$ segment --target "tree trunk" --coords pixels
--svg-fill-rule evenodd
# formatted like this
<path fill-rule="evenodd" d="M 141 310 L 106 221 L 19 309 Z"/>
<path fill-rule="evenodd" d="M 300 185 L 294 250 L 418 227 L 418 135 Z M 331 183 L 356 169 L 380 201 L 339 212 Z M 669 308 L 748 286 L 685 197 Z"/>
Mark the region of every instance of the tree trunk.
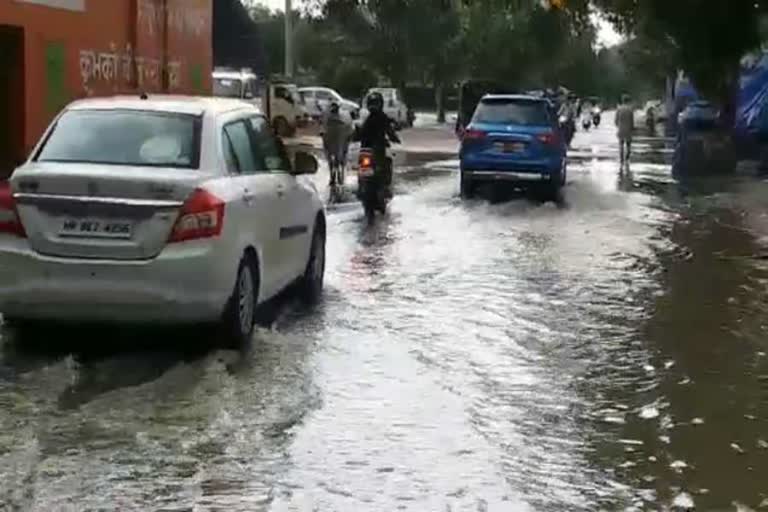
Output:
<path fill-rule="evenodd" d="M 441 124 L 445 123 L 446 119 L 445 107 L 444 102 L 444 87 L 442 82 L 436 81 L 434 88 L 435 98 L 435 102 L 437 114 L 437 122 Z"/>
<path fill-rule="evenodd" d="M 728 73 L 726 80 L 721 93 L 721 121 L 723 128 L 729 131 L 733 130 L 735 126 L 737 105 L 738 85 L 738 75 L 734 73 Z"/>

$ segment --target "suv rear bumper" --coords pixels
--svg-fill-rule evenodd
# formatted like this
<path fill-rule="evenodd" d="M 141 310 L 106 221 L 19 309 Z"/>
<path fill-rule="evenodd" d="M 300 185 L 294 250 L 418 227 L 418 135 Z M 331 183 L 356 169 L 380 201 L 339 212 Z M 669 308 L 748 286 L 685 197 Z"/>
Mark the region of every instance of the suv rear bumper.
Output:
<path fill-rule="evenodd" d="M 534 183 L 541 182 L 547 182 L 552 179 L 553 173 L 549 172 L 498 171 L 494 170 L 463 170 L 464 176 L 469 177 L 474 181 L 499 181 L 522 182 Z"/>

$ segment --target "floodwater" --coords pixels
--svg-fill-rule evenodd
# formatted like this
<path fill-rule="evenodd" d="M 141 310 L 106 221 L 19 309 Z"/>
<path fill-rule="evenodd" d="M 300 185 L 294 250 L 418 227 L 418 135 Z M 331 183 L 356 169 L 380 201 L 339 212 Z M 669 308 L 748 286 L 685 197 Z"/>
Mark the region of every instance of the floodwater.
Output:
<path fill-rule="evenodd" d="M 519 196 L 459 200 L 455 158 L 443 157 L 403 170 L 389 214 L 368 228 L 356 203 L 330 206 L 327 285 L 323 304 L 307 311 L 288 295 L 276 303 L 247 351 L 239 352 L 212 349 L 206 341 L 158 333 L 94 335 L 83 343 L 53 335 L 30 346 L 5 331 L 0 346 L 0 510 L 270 511 L 421 511 L 758 510 L 768 504 L 768 185 L 747 171 L 735 177 L 679 184 L 670 179 L 671 146 L 662 138 L 637 137 L 631 170 L 620 175 L 611 122 L 596 131 L 576 135 L 562 204 L 542 204 Z"/>

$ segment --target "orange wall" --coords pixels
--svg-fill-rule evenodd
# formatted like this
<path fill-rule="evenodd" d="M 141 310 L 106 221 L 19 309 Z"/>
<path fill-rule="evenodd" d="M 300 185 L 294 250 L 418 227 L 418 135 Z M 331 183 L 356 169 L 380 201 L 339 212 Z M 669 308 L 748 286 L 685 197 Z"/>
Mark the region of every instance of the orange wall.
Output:
<path fill-rule="evenodd" d="M 25 34 L 25 150 L 30 151 L 50 121 L 62 107 L 72 100 L 87 96 L 132 93 L 138 91 L 195 94 L 209 94 L 212 63 L 212 0 L 85 0 L 85 11 L 79 12 L 9 0 L 1 0 L 0 5 L 0 25 L 22 26 Z M 167 20 L 164 7 L 167 2 Z"/>

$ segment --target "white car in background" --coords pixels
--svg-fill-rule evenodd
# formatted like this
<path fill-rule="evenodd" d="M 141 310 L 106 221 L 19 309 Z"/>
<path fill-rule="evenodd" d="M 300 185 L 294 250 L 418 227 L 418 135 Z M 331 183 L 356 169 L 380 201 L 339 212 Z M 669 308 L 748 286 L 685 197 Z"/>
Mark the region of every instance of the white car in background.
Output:
<path fill-rule="evenodd" d="M 359 119 L 360 111 L 360 105 L 344 98 L 336 90 L 326 87 L 304 87 L 297 89 L 309 114 L 317 120 L 321 120 L 322 118 L 329 110 L 331 103 L 335 102 L 339 104 L 341 112 L 352 122 Z"/>
<path fill-rule="evenodd" d="M 317 172 L 317 163 L 313 156 L 298 151 L 292 163 L 261 112 L 251 104 L 233 99 L 156 96 L 87 99 L 71 104 L 56 118 L 29 159 L 0 190 L 0 312 L 5 323 L 25 328 L 49 321 L 185 324 L 220 323 L 232 344 L 245 343 L 252 335 L 256 306 L 298 280 L 307 299 L 318 298 L 323 284 L 326 228 L 324 207 L 312 182 L 299 175 Z"/>
<path fill-rule="evenodd" d="M 403 99 L 402 93 L 397 88 L 373 88 L 368 90 L 363 100 L 363 106 L 365 106 L 368 98 L 372 93 L 377 92 L 383 96 L 384 102 L 384 112 L 395 122 L 398 129 L 402 128 L 410 124 L 408 113 L 408 108 Z M 368 116 L 368 110 L 364 107 L 361 111 L 361 119 L 363 120 Z"/>
<path fill-rule="evenodd" d="M 298 128 L 305 127 L 309 119 L 309 115 L 302 101 L 295 84 L 278 82 L 263 84 L 255 74 L 248 70 L 235 70 L 224 68 L 216 68 L 212 74 L 213 84 L 213 95 L 218 97 L 239 98 L 252 103 L 263 112 L 268 91 L 269 97 L 271 123 L 279 135 L 285 137 L 293 136 Z"/>

